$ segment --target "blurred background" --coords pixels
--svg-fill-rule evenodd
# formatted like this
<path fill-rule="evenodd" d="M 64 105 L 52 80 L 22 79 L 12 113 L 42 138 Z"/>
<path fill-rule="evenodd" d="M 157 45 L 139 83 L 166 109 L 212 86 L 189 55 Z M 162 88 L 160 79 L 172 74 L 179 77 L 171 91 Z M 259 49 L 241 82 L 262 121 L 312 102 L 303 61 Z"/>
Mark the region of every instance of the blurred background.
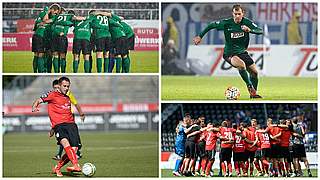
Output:
<path fill-rule="evenodd" d="M 72 107 L 79 130 L 83 146 L 81 150 L 83 156 L 80 160 L 80 164 L 91 162 L 98 168 L 95 176 L 102 177 L 158 177 L 159 142 L 158 138 L 159 116 L 158 111 L 159 81 L 158 76 L 67 76 L 71 82 L 71 90 L 85 114 L 85 121 L 81 122 L 80 117 L 76 109 Z M 61 77 L 59 76 L 3 76 L 3 129 L 3 172 L 5 177 L 48 177 L 56 175 L 50 173 L 55 161 L 51 160 L 57 150 L 56 141 L 54 137 L 50 139 L 47 134 L 51 128 L 46 104 L 40 104 L 40 113 L 31 113 L 31 104 L 39 97 L 52 89 L 52 81 Z M 40 162 L 27 167 L 35 161 Z M 26 168 L 13 168 L 21 166 Z M 64 175 L 71 176 L 69 173 Z"/>
<path fill-rule="evenodd" d="M 274 122 L 278 123 L 282 119 L 292 119 L 297 118 L 299 123 L 305 127 L 306 131 L 306 135 L 304 140 L 307 157 L 312 168 L 317 168 L 318 164 L 317 159 L 318 155 L 318 141 L 317 137 L 318 127 L 318 109 L 316 103 L 236 103 L 228 103 L 210 104 L 204 103 L 200 104 L 192 103 L 177 104 L 161 103 L 161 110 L 161 167 L 163 176 L 171 176 L 177 156 L 174 152 L 176 133 L 176 127 L 183 118 L 184 114 L 189 113 L 193 119 L 197 119 L 201 115 L 205 117 L 205 123 L 220 123 L 223 121 L 228 121 L 230 125 L 234 123 L 237 124 L 243 122 L 251 124 L 251 119 L 257 119 L 257 124 L 266 125 L 267 119 L 272 118 Z M 218 159 L 219 155 L 216 156 L 215 168 L 219 168 L 219 161 Z M 219 141 L 217 141 L 218 145 L 217 146 L 219 152 Z"/>
<path fill-rule="evenodd" d="M 146 72 L 153 73 L 158 72 L 159 42 L 159 3 L 100 3 L 96 2 L 68 3 L 59 2 L 58 4 L 68 10 L 73 9 L 78 16 L 87 16 L 90 9 L 93 9 L 103 11 L 111 11 L 116 14 L 124 17 L 124 21 L 132 27 L 135 33 L 135 50 L 130 53 L 134 59 L 131 72 Z M 45 7 L 49 7 L 54 2 L 39 3 L 41 2 L 31 3 L 27 3 L 3 3 L 3 18 L 2 22 L 3 32 L 3 46 L 4 56 L 3 71 L 11 73 L 14 72 L 32 72 L 32 66 L 31 61 L 33 53 L 31 51 L 31 42 L 33 31 L 34 21 Z M 69 29 L 68 36 L 68 50 L 69 51 L 67 58 L 72 60 L 71 54 L 73 39 L 73 27 Z M 67 68 L 67 73 L 71 68 L 71 64 L 69 62 Z M 78 68 L 81 70 L 84 68 Z"/>
<path fill-rule="evenodd" d="M 256 63 L 261 74 L 267 76 L 304 76 L 317 77 L 317 36 L 318 8 L 317 3 L 293 3 L 289 2 L 277 3 L 266 3 L 240 3 L 245 9 L 245 16 L 249 18 L 265 31 L 263 36 L 251 35 L 250 39 L 250 43 L 248 51 Z M 162 3 L 161 7 L 162 37 L 162 75 L 215 75 L 222 76 L 229 75 L 233 76 L 237 75 L 237 71 L 228 64 L 223 61 L 222 56 L 224 41 L 224 36 L 223 31 L 212 30 L 207 33 L 199 46 L 194 46 L 192 42 L 192 38 L 201 32 L 210 22 L 232 17 L 232 7 L 234 3 Z"/>

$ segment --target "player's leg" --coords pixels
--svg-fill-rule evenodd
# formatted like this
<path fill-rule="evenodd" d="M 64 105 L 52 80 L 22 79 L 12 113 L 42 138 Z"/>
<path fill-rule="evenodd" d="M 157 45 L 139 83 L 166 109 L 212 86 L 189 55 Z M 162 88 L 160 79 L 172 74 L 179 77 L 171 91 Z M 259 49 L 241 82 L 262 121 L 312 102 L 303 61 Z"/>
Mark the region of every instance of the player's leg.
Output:
<path fill-rule="evenodd" d="M 175 152 L 178 156 L 177 161 L 176 159 L 175 167 L 173 173 L 174 176 L 181 176 L 181 173 L 180 175 L 179 170 L 182 164 L 184 155 L 184 150 L 185 148 L 183 143 L 176 142 L 175 147 Z"/>
<path fill-rule="evenodd" d="M 47 68 L 47 73 L 51 73 L 52 71 L 52 58 L 53 58 L 51 50 L 47 52 L 47 66 L 46 70 Z"/>
<path fill-rule="evenodd" d="M 97 72 L 100 73 L 102 72 L 102 66 L 103 52 L 105 48 L 105 38 L 99 38 L 101 39 L 97 39 L 96 42 L 96 64 Z"/>
<path fill-rule="evenodd" d="M 59 144 L 58 146 L 58 150 L 57 153 L 52 159 L 56 160 L 60 160 L 62 156 L 63 150 L 63 146 Z"/>
<path fill-rule="evenodd" d="M 110 57 L 109 53 L 112 48 L 112 42 L 110 37 L 107 37 L 105 43 L 104 58 L 104 73 L 108 73 L 109 71 L 109 67 L 110 61 L 109 57 Z"/>
<path fill-rule="evenodd" d="M 115 53 L 114 48 L 112 48 L 109 53 L 109 65 L 108 72 L 111 73 L 112 73 L 114 68 L 115 62 L 115 56 L 114 51 Z"/>
<path fill-rule="evenodd" d="M 90 60 L 89 62 L 90 58 L 89 60 L 90 54 L 90 42 L 87 40 L 81 40 L 81 47 L 84 59 L 84 72 L 86 73 L 90 73 Z"/>
<path fill-rule="evenodd" d="M 45 51 L 44 38 L 37 35 L 33 35 L 32 44 L 32 51 L 36 53 L 37 58 L 33 58 L 37 61 L 34 62 L 34 65 L 37 65 L 37 67 L 34 67 L 34 72 L 36 69 L 39 73 L 43 73 L 45 71 L 44 62 L 44 53 Z"/>
<path fill-rule="evenodd" d="M 256 66 L 256 64 L 251 64 L 253 65 L 250 65 L 247 69 L 250 75 L 250 79 L 252 83 L 254 88 L 255 88 L 256 92 L 258 89 L 258 72 Z"/>
<path fill-rule="evenodd" d="M 66 54 L 64 53 L 60 53 L 59 58 L 60 56 L 61 68 L 61 73 L 66 73 Z"/>
<path fill-rule="evenodd" d="M 59 54 L 61 65 L 60 63 L 61 67 L 61 73 L 65 73 L 66 71 L 66 55 L 68 47 L 68 40 L 66 36 L 61 36 L 57 39 L 59 39 L 58 43 L 59 45 Z"/>
<path fill-rule="evenodd" d="M 38 72 L 37 66 L 39 65 L 37 65 L 38 61 L 38 53 L 35 52 L 34 54 L 33 61 L 33 72 L 36 73 Z"/>
<path fill-rule="evenodd" d="M 133 36 L 128 38 L 128 42 L 126 43 L 127 47 L 127 54 L 125 58 L 124 60 L 123 58 L 124 66 L 123 64 L 125 71 L 123 72 L 128 73 L 130 72 L 130 66 L 131 62 L 130 55 L 130 50 L 134 50 L 135 38 L 134 34 Z"/>

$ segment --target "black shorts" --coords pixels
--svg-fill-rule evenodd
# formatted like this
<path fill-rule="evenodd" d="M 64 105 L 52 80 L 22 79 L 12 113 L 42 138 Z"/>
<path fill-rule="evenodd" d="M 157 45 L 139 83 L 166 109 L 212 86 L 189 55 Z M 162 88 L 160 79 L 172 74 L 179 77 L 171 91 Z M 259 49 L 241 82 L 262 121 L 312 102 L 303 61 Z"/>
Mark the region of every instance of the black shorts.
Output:
<path fill-rule="evenodd" d="M 134 50 L 135 42 L 135 35 L 132 36 L 127 39 L 127 50 Z"/>
<path fill-rule="evenodd" d="M 255 151 L 250 151 L 246 150 L 245 152 L 247 160 L 250 159 L 250 162 L 253 162 L 255 155 Z"/>
<path fill-rule="evenodd" d="M 71 146 L 72 147 L 76 147 L 80 148 L 81 146 L 81 142 L 77 125 L 74 123 L 61 123 L 63 124 L 59 124 L 54 127 L 55 137 L 56 135 L 56 139 L 60 144 L 61 139 L 65 138 L 68 139 L 69 143 Z"/>
<path fill-rule="evenodd" d="M 280 151 L 280 155 L 279 153 L 280 158 L 284 158 L 288 159 L 289 157 L 289 148 L 287 147 L 283 147 L 281 146 L 279 147 Z"/>
<path fill-rule="evenodd" d="M 221 159 L 222 163 L 224 161 L 231 161 L 232 155 L 232 148 L 221 148 Z"/>
<path fill-rule="evenodd" d="M 94 36 L 91 36 L 90 41 L 90 52 L 95 52 L 96 51 L 95 42 Z"/>
<path fill-rule="evenodd" d="M 293 147 L 293 157 L 296 158 L 301 158 L 306 157 L 306 154 L 304 144 L 294 144 Z"/>
<path fill-rule="evenodd" d="M 44 42 L 45 44 L 44 40 L 45 42 L 44 38 L 36 34 L 33 34 L 32 39 L 32 52 L 43 53 L 45 52 L 45 45 Z"/>
<path fill-rule="evenodd" d="M 100 38 L 95 40 L 96 52 L 103 52 L 110 51 L 111 47 L 111 38 L 109 37 L 103 37 L 105 38 Z"/>
<path fill-rule="evenodd" d="M 115 45 L 115 55 L 127 55 L 128 53 L 127 45 L 127 41 L 126 37 L 121 37 L 117 39 L 116 38 Z"/>
<path fill-rule="evenodd" d="M 277 144 L 271 144 L 271 158 L 279 158 L 280 156 L 280 146 Z"/>
<path fill-rule="evenodd" d="M 254 158 L 259 159 L 263 158 L 262 157 L 262 153 L 261 149 L 257 150 L 255 152 Z"/>
<path fill-rule="evenodd" d="M 249 56 L 248 52 L 244 52 L 244 53 L 233 55 L 225 55 L 224 53 L 223 57 L 225 60 L 226 61 L 231 65 L 234 67 L 231 63 L 231 59 L 233 56 L 237 56 L 245 63 L 246 67 L 248 67 L 253 64 L 254 64 L 254 62 L 250 55 Z"/>
<path fill-rule="evenodd" d="M 185 157 L 188 158 L 195 158 L 195 152 L 196 146 L 195 148 L 195 143 L 191 141 L 186 141 L 185 148 Z"/>
<path fill-rule="evenodd" d="M 197 148 L 197 155 L 202 158 L 206 156 L 207 154 L 206 155 L 205 144 L 206 146 L 205 142 L 198 142 L 200 143 L 196 146 Z"/>
<path fill-rule="evenodd" d="M 68 38 L 65 36 L 55 36 L 53 37 L 52 46 L 52 51 L 54 52 L 63 53 L 67 53 L 68 45 Z"/>
<path fill-rule="evenodd" d="M 233 160 L 234 162 L 241 161 L 246 161 L 247 160 L 245 152 L 233 152 Z"/>
<path fill-rule="evenodd" d="M 289 146 L 289 153 L 288 162 L 293 162 L 293 156 L 294 152 L 293 151 L 292 146 Z"/>
<path fill-rule="evenodd" d="M 212 160 L 210 161 L 215 160 L 215 158 L 216 150 L 214 149 L 212 150 L 206 150 L 206 153 L 208 157 L 208 160 Z"/>
<path fill-rule="evenodd" d="M 73 54 L 80 54 L 82 50 L 82 54 L 86 55 L 91 53 L 91 51 L 90 42 L 88 40 L 82 39 L 74 39 L 73 44 Z"/>
<path fill-rule="evenodd" d="M 267 158 L 271 158 L 271 148 L 264 148 L 260 151 L 262 152 L 262 157 Z"/>

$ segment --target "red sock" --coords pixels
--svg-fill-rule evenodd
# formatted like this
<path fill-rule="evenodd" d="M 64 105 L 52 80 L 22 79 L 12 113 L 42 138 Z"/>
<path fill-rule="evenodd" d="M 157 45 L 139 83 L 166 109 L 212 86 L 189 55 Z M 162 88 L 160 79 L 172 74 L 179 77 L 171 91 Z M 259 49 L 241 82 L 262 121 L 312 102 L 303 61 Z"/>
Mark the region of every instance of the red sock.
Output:
<path fill-rule="evenodd" d="M 205 172 L 207 163 L 207 158 L 203 158 L 201 162 L 201 166 L 202 172 Z"/>
<path fill-rule="evenodd" d="M 223 174 L 226 174 L 226 167 L 224 162 L 221 162 L 221 166 Z"/>
<path fill-rule="evenodd" d="M 244 162 L 241 161 L 240 164 L 241 170 L 242 168 L 243 173 L 247 173 L 247 170 L 245 166 Z"/>
<path fill-rule="evenodd" d="M 68 154 L 64 154 L 60 160 L 57 165 L 57 169 L 60 169 L 66 164 L 70 161 L 67 155 Z"/>
<path fill-rule="evenodd" d="M 210 173 L 213 162 L 214 161 L 209 161 L 206 168 L 205 174 L 208 176 Z"/>
<path fill-rule="evenodd" d="M 236 162 L 234 162 L 235 169 L 237 174 L 240 174 L 239 164 L 236 160 Z"/>
<path fill-rule="evenodd" d="M 259 173 L 260 171 L 261 173 L 260 163 L 259 165 L 259 160 L 255 161 L 254 162 L 255 166 Z"/>
<path fill-rule="evenodd" d="M 283 172 L 281 174 L 285 173 L 285 170 L 283 162 L 279 162 L 279 171 Z"/>
<path fill-rule="evenodd" d="M 77 159 L 75 150 L 70 146 L 64 148 L 67 155 L 69 159 L 72 163 L 74 165 L 78 164 L 78 159 Z"/>
<path fill-rule="evenodd" d="M 249 161 L 246 161 L 245 164 L 245 168 L 247 173 L 249 170 Z"/>
<path fill-rule="evenodd" d="M 231 162 L 227 162 L 228 170 L 229 170 L 229 174 L 232 174 L 232 163 Z"/>

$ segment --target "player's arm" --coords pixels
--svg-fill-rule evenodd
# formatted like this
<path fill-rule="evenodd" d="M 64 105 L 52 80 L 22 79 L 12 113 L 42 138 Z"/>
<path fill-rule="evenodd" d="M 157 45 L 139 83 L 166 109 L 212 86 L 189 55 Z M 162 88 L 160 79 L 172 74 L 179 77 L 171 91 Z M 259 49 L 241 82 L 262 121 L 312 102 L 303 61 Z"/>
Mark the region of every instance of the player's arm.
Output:
<path fill-rule="evenodd" d="M 183 131 L 187 134 L 191 131 L 191 129 L 196 126 L 198 126 L 195 124 L 193 125 Z"/>
<path fill-rule="evenodd" d="M 202 132 L 201 130 L 197 131 L 191 133 L 186 136 L 189 137 L 190 137 L 198 134 Z"/>
<path fill-rule="evenodd" d="M 200 44 L 203 37 L 206 33 L 212 29 L 223 29 L 224 25 L 224 23 L 223 23 L 224 21 L 216 21 L 218 22 L 213 22 L 207 25 L 207 27 L 196 36 L 193 39 L 194 44 L 196 45 Z"/>
<path fill-rule="evenodd" d="M 251 148 L 255 146 L 258 142 L 258 138 L 256 134 L 255 136 L 255 140 L 251 146 L 249 147 Z"/>
<path fill-rule="evenodd" d="M 246 32 L 254 34 L 259 34 L 257 35 L 263 34 L 263 32 L 262 28 L 258 27 L 256 24 L 251 21 L 247 19 L 248 20 L 243 21 L 245 22 L 244 25 L 241 26 L 241 29 Z"/>
<path fill-rule="evenodd" d="M 83 123 L 85 119 L 85 115 L 82 110 L 79 104 L 75 104 L 75 106 L 80 116 L 80 118 L 82 121 Z"/>
<path fill-rule="evenodd" d="M 39 105 L 44 101 L 40 98 L 39 98 L 35 100 L 32 105 L 32 112 L 37 112 L 40 110 L 38 109 Z"/>
<path fill-rule="evenodd" d="M 277 135 L 273 136 L 270 134 L 270 138 L 276 140 L 278 140 L 276 139 L 282 135 L 282 132 L 278 133 Z"/>

